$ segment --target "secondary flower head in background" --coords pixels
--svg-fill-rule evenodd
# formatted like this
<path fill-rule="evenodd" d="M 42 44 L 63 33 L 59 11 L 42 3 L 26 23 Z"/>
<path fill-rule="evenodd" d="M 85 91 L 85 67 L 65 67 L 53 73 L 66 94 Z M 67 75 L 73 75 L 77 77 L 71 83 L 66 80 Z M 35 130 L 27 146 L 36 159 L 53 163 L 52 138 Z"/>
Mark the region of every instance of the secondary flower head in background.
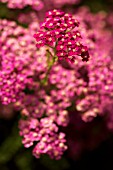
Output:
<path fill-rule="evenodd" d="M 81 38 L 82 38 L 79 31 L 76 29 L 79 25 L 79 22 L 74 18 L 73 18 L 71 14 L 64 13 L 63 11 L 58 10 L 54 9 L 54 10 L 48 12 L 47 11 L 45 20 L 41 25 L 40 30 L 35 34 L 34 35 L 35 39 L 36 39 L 37 43 L 36 45 L 38 49 L 43 46 L 51 47 L 53 49 L 54 53 L 53 55 L 58 57 L 58 59 L 66 59 L 66 60 L 74 63 L 77 57 L 81 56 L 83 62 L 84 61 L 88 61 L 89 59 L 89 55 L 88 51 L 87 46 L 84 46 L 81 42 Z"/>
<path fill-rule="evenodd" d="M 7 3 L 8 8 L 14 9 L 18 8 L 21 9 L 27 6 L 31 6 L 33 9 L 38 11 L 42 9 L 44 5 L 43 2 L 44 1 L 38 0 L 0 0 L 0 2 L 5 3 Z"/>
<path fill-rule="evenodd" d="M 33 10 L 38 11 L 44 10 L 48 10 L 57 7 L 55 8 L 60 8 L 65 5 L 72 5 L 77 4 L 81 1 L 79 0 L 17 0 L 19 1 L 15 0 L 0 0 L 0 2 L 5 3 L 7 3 L 7 7 L 13 9 L 22 9 L 26 7 L 26 6 L 30 6 Z"/>

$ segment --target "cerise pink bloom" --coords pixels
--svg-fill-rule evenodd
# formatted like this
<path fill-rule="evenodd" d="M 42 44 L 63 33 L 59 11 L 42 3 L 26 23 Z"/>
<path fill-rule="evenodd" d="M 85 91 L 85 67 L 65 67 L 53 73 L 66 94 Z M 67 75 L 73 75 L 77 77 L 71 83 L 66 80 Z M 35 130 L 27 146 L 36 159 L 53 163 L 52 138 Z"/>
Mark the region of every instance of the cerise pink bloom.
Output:
<path fill-rule="evenodd" d="M 77 29 L 78 25 L 79 27 L 79 21 L 74 18 L 73 18 L 71 14 L 64 13 L 64 12 L 59 10 L 53 9 L 55 10 L 49 11 L 46 13 L 46 17 L 44 21 L 41 25 L 40 30 L 35 34 L 34 35 L 35 40 L 36 38 L 37 43 L 36 45 L 38 49 L 43 46 L 47 46 L 52 48 L 54 52 L 54 56 L 55 54 L 58 58 L 59 59 L 65 59 L 70 62 L 75 62 L 76 58 L 80 56 L 82 59 L 82 61 L 88 61 L 89 59 L 89 55 L 88 48 L 81 43 L 81 38 L 82 38 L 80 33 Z"/>

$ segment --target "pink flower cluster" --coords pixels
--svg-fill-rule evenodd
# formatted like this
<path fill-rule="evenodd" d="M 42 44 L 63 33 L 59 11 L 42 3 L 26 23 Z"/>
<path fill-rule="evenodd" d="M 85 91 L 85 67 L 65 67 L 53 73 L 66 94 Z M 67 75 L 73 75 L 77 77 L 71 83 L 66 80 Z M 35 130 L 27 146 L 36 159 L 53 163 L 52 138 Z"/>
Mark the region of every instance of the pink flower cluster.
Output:
<path fill-rule="evenodd" d="M 17 8 L 21 9 L 25 7 L 26 6 L 31 6 L 34 10 L 38 10 L 37 11 L 42 9 L 44 4 L 43 5 L 43 1 L 39 0 L 0 0 L 0 2 L 4 3 L 8 3 L 8 8 L 12 8 L 13 9 Z"/>
<path fill-rule="evenodd" d="M 66 61 L 74 62 L 78 56 L 81 56 L 83 62 L 84 61 L 88 61 L 89 59 L 89 55 L 87 47 L 83 45 L 80 41 L 81 37 L 80 32 L 75 28 L 79 26 L 79 22 L 74 18 L 73 18 L 71 14 L 65 14 L 64 12 L 55 9 L 55 10 L 47 12 L 45 21 L 43 22 L 40 29 L 34 36 L 37 42 L 36 46 L 37 46 L 38 49 L 43 46 L 45 45 L 51 47 L 54 51 L 55 54 L 53 55 L 57 55 L 59 60 L 64 59 L 68 60 Z"/>
<path fill-rule="evenodd" d="M 41 118 L 40 123 L 37 119 L 31 118 L 32 119 L 25 120 L 21 120 L 19 124 L 20 130 L 21 130 L 20 133 L 21 136 L 24 136 L 24 138 L 22 142 L 26 148 L 27 148 L 33 145 L 33 142 L 38 142 L 36 146 L 34 147 L 33 151 L 33 155 L 37 158 L 39 158 L 41 154 L 48 154 L 51 158 L 55 158 L 57 159 L 61 158 L 62 154 L 67 148 L 67 147 L 65 144 L 66 141 L 64 137 L 65 137 L 65 134 L 60 132 L 61 133 L 57 134 L 58 130 L 58 128 L 55 123 L 54 123 L 52 119 L 48 118 Z"/>
<path fill-rule="evenodd" d="M 45 90 L 41 87 L 40 82 L 45 76 L 47 69 L 47 65 L 46 50 L 43 48 L 38 51 L 36 50 L 35 43 L 33 40 L 33 35 L 36 31 L 38 24 L 34 22 L 30 24 L 28 29 L 22 28 L 21 26 L 17 26 L 15 22 L 4 20 L 0 20 L 0 33 L 1 39 L 0 44 L 1 50 L 0 57 L 1 55 L 0 70 L 1 79 L 0 82 L 0 99 L 3 104 L 7 104 L 14 103 L 14 107 L 19 110 L 21 110 L 22 116 L 27 117 L 24 123 L 32 118 L 35 120 L 39 119 L 40 127 L 40 131 L 36 132 L 39 133 L 43 128 L 45 132 L 40 139 L 40 144 L 38 139 L 37 147 L 33 150 L 33 154 L 38 158 L 38 152 L 41 154 L 47 153 L 53 158 L 59 159 L 63 153 L 67 148 L 65 144 L 66 140 L 65 139 L 65 135 L 63 132 L 59 132 L 58 126 L 66 126 L 68 122 L 68 112 L 64 109 L 69 105 L 69 101 L 66 99 L 64 102 L 63 97 L 63 93 L 60 97 L 60 91 L 58 99 L 54 96 L 57 92 L 52 91 L 53 95 L 47 95 L 46 88 Z M 31 135 L 32 127 L 30 131 L 27 130 L 28 126 L 26 127 L 20 125 L 20 131 L 22 131 L 21 135 L 24 137 L 23 142 L 25 146 L 30 147 L 30 142 L 36 141 L 31 138 L 34 136 Z M 42 137 L 46 138 L 48 135 L 48 142 L 50 137 L 50 143 L 45 141 L 45 148 L 48 144 L 48 151 L 43 148 L 41 152 L 39 145 L 43 143 Z M 49 126 L 43 125 L 43 120 L 50 122 L 53 127 L 48 133 Z M 28 136 L 29 138 L 28 146 L 25 141 L 28 141 Z M 53 148 L 50 152 L 50 145 Z M 23 133 L 24 130 L 27 133 Z M 45 118 L 43 119 L 44 114 Z"/>
<path fill-rule="evenodd" d="M 62 0 L 64 1 L 60 0 L 47 0 L 49 1 L 45 0 L 17 0 L 19 1 L 15 0 L 0 0 L 0 2 L 5 3 L 7 3 L 8 8 L 14 9 L 17 8 L 21 9 L 27 6 L 31 6 L 33 10 L 39 11 L 40 10 L 44 9 L 48 10 L 52 8 L 59 8 L 65 5 L 72 4 L 70 5 L 77 4 L 81 1 L 79 0 Z"/>
<path fill-rule="evenodd" d="M 82 7 L 76 12 L 75 16 L 80 20 L 81 24 L 80 28 L 81 34 L 85 39 L 87 34 L 86 40 L 87 44 L 90 48 L 90 52 L 91 56 L 90 60 L 87 65 L 84 67 L 77 64 L 76 65 L 81 76 L 87 83 L 86 88 L 84 88 L 84 93 L 77 98 L 76 103 L 76 111 L 70 112 L 70 119 L 69 126 L 67 130 L 67 138 L 69 155 L 74 159 L 78 157 L 83 151 L 90 150 L 97 146 L 110 135 L 110 133 L 113 129 L 113 73 L 113 49 L 112 51 L 113 33 L 111 28 L 108 24 L 108 18 L 106 13 L 100 12 L 96 14 L 92 14 L 86 7 Z M 81 121 L 80 116 L 81 117 L 84 122 Z M 89 123 L 83 123 L 87 121 Z M 84 36 L 85 33 L 85 37 Z"/>
<path fill-rule="evenodd" d="M 20 98 L 22 98 L 24 94 L 24 90 L 27 86 L 31 86 L 33 79 L 32 81 L 32 76 L 34 76 L 35 68 L 39 74 L 40 68 L 46 70 L 46 59 L 44 60 L 43 58 L 43 63 L 45 60 L 45 64 L 41 65 L 40 64 L 40 59 L 37 59 L 37 63 L 35 57 L 36 56 L 41 56 L 41 50 L 40 53 L 36 51 L 36 47 L 34 47 L 34 42 L 32 39 L 32 33 L 29 32 L 29 34 L 28 34 L 28 30 L 21 27 L 22 26 L 17 26 L 15 22 L 11 21 L 4 20 L 0 20 L 0 37 L 1 35 L 0 44 L 1 49 L 0 54 L 1 58 L 0 65 L 0 97 L 3 104 L 7 104 L 10 103 L 15 102 Z M 38 27 L 38 24 L 35 23 L 35 24 L 31 24 L 30 27 L 32 27 L 32 32 L 34 28 L 35 30 L 35 25 Z M 29 64 L 32 63 L 32 65 Z"/>
<path fill-rule="evenodd" d="M 11 106 L 20 111 L 21 115 L 21 118 L 19 122 L 20 136 L 22 136 L 22 143 L 27 148 L 33 145 L 33 154 L 37 159 L 43 154 L 48 154 L 53 159 L 60 159 L 67 148 L 68 143 L 68 152 L 73 158 L 83 150 L 92 147 L 101 141 L 108 133 L 108 129 L 113 130 L 113 72 L 113 54 L 112 45 L 113 39 L 111 30 L 107 29 L 105 14 L 99 13 L 95 15 L 90 13 L 85 7 L 77 11 L 73 17 L 69 14 L 65 14 L 64 12 L 54 10 L 47 13 L 47 17 L 41 27 L 44 30 L 39 30 L 35 36 L 38 41 L 38 47 L 45 46 L 37 50 L 33 36 L 39 27 L 38 21 L 33 16 L 34 20 L 29 22 L 28 28 L 24 28 L 16 24 L 15 22 L 6 20 L 0 20 L 0 99 L 3 104 Z M 53 56 L 53 53 L 62 59 L 63 58 L 72 62 L 73 60 L 73 55 L 83 54 L 88 52 L 86 47 L 83 46 L 82 43 L 88 45 L 90 56 L 90 60 L 87 62 L 82 62 L 80 57 L 77 56 L 73 64 L 64 60 L 60 60 L 53 65 L 48 75 L 47 84 L 46 86 L 41 83 L 48 71 L 48 61 L 46 47 L 47 47 Z M 105 122 L 96 122 L 98 117 Z M 74 19 L 77 18 L 81 24 L 79 25 L 78 21 Z M 102 133 L 104 128 L 105 134 Z M 50 46 L 53 48 L 50 50 Z M 61 54 L 63 51 L 63 57 Z M 97 132 L 95 136 L 95 131 Z M 78 45 L 79 40 L 80 44 Z"/>

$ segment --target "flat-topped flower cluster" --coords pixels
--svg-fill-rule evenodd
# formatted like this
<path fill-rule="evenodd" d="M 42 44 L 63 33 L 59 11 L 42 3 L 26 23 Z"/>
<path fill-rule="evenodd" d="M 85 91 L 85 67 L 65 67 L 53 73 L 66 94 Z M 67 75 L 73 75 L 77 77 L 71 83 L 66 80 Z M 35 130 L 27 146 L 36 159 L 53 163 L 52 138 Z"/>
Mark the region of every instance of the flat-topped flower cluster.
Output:
<path fill-rule="evenodd" d="M 83 62 L 84 61 L 88 61 L 89 59 L 89 55 L 87 47 L 85 46 L 80 42 L 81 36 L 79 31 L 75 29 L 75 28 L 79 26 L 79 22 L 74 18 L 73 18 L 71 14 L 68 14 L 56 9 L 55 10 L 47 12 L 46 15 L 45 21 L 42 24 L 39 31 L 33 36 L 36 38 L 37 43 L 36 45 L 38 49 L 41 47 L 46 45 L 47 46 L 51 47 L 54 51 L 54 55 L 58 56 L 58 59 L 66 59 L 67 61 L 74 62 L 78 56 L 81 56 Z"/>

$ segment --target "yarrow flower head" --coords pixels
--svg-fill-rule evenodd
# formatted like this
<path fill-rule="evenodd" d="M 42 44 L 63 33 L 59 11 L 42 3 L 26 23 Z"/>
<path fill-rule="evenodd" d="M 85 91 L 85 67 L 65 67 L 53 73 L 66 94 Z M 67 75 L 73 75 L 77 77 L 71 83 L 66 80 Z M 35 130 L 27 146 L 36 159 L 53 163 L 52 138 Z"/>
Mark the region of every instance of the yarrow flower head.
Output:
<path fill-rule="evenodd" d="M 28 1 L 24 0 L 17 0 L 19 1 L 15 0 L 0 0 L 0 2 L 5 3 L 7 3 L 7 7 L 13 9 L 18 9 L 16 8 L 21 9 L 29 5 L 30 6 L 35 10 L 37 11 L 41 10 L 44 6 L 44 3 L 40 0 L 26 0 Z"/>
<path fill-rule="evenodd" d="M 82 61 L 88 61 L 89 59 L 89 55 L 87 46 L 85 46 L 80 42 L 81 38 L 82 38 L 80 33 L 77 29 L 78 25 L 79 27 L 79 21 L 74 18 L 73 18 L 71 14 L 64 13 L 63 11 L 57 10 L 55 9 L 51 11 L 47 11 L 45 20 L 41 25 L 40 30 L 35 34 L 34 35 L 35 40 L 36 38 L 37 43 L 36 45 L 38 49 L 43 46 L 45 46 L 45 45 L 52 48 L 54 52 L 54 56 L 57 56 L 59 60 L 64 59 L 65 59 L 70 62 L 75 62 L 76 58 L 81 55 Z"/>

